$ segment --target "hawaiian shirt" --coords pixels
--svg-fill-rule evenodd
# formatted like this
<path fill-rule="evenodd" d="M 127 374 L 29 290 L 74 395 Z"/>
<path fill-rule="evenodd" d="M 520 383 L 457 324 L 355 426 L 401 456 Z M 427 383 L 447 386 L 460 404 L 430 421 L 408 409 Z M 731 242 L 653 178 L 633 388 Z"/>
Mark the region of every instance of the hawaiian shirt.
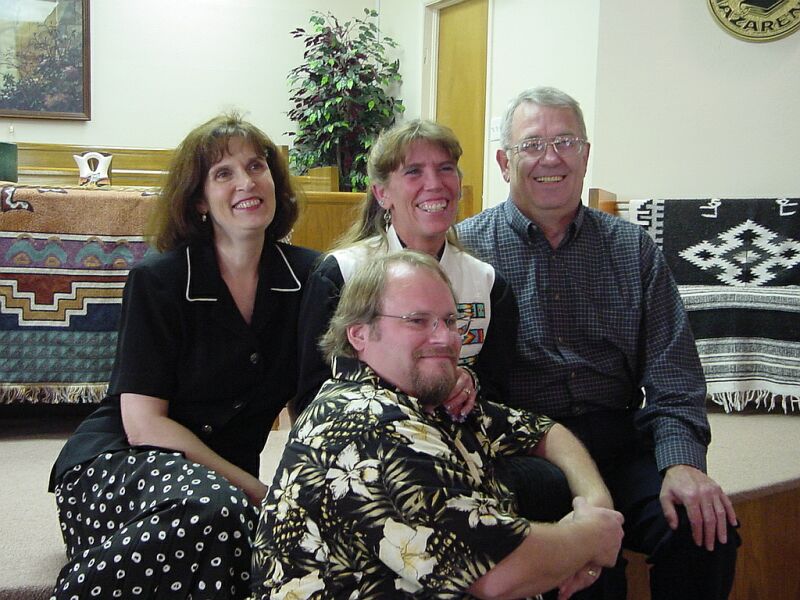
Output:
<path fill-rule="evenodd" d="M 333 361 L 333 375 L 295 424 L 262 509 L 255 541 L 253 561 L 253 590 L 255 598 L 360 598 L 468 598 L 464 590 L 520 545 L 529 532 L 530 522 L 516 515 L 514 497 L 493 475 L 494 456 L 529 454 L 553 424 L 549 418 L 491 403 L 479 403 L 464 423 L 453 422 L 441 408 L 427 413 L 416 399 L 398 391 L 356 359 L 338 358 Z"/>

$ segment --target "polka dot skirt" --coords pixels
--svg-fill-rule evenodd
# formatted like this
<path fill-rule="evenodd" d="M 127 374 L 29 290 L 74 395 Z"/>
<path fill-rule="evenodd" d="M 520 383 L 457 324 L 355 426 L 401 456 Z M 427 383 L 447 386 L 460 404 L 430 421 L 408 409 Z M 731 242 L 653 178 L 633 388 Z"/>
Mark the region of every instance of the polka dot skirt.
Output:
<path fill-rule="evenodd" d="M 55 490 L 60 522 L 69 560 L 60 573 L 53 595 L 57 599 L 116 598 L 178 598 L 205 599 L 246 598 L 248 594 L 252 536 L 257 517 L 244 492 L 213 471 L 186 459 L 179 453 L 134 448 L 130 450 L 107 453 L 66 473 Z"/>

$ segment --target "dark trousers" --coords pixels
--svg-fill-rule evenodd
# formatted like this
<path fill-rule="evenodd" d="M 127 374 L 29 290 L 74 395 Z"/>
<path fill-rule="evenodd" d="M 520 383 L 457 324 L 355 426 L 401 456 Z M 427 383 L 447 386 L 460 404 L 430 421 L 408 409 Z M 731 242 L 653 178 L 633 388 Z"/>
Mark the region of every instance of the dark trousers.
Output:
<path fill-rule="evenodd" d="M 625 517 L 623 547 L 647 555 L 652 568 L 649 574 L 652 600 L 725 600 L 729 595 L 733 582 L 737 549 L 740 542 L 737 531 L 729 526 L 727 544 L 716 543 L 714 551 L 710 552 L 694 544 L 686 512 L 679 506 L 680 524 L 677 530 L 670 529 L 663 515 L 659 499 L 662 477 L 657 468 L 652 450 L 638 439 L 630 413 L 596 413 L 562 422 L 585 444 L 595 460 L 614 501 L 616 507 Z M 502 461 L 497 469 L 498 477 L 517 494 L 521 515 L 532 520 L 554 521 L 571 510 L 569 490 L 563 473 L 546 461 L 531 457 L 519 457 Z M 581 600 L 616 600 L 626 598 L 625 562 L 621 556 L 615 568 L 605 569 L 596 584 L 572 597 Z M 537 494 L 541 494 L 542 502 L 537 502 Z"/>

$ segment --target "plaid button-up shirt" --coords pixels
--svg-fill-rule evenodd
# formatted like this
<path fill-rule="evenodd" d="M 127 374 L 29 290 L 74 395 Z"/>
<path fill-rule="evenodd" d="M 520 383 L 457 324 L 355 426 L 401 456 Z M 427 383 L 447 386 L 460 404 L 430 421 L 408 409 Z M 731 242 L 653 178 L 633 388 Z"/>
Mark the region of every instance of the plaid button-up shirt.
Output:
<path fill-rule="evenodd" d="M 509 200 L 457 225 L 461 242 L 479 258 L 495 266 L 510 282 L 519 303 L 520 323 L 516 359 L 509 374 L 509 404 L 559 418 L 575 417 L 599 410 L 636 410 L 635 424 L 654 443 L 659 470 L 675 464 L 687 464 L 705 470 L 705 455 L 710 436 L 705 407 L 705 382 L 687 316 L 674 281 L 660 250 L 641 227 L 582 205 L 560 245 L 553 250 L 540 229 Z"/>

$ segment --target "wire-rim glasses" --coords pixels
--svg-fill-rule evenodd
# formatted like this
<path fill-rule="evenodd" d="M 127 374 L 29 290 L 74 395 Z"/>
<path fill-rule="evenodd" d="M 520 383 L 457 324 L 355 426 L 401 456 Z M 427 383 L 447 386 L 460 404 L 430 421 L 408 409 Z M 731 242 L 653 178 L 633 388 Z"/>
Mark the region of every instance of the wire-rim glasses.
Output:
<path fill-rule="evenodd" d="M 561 135 L 548 138 L 531 138 L 525 139 L 515 145 L 507 149 L 515 153 L 519 153 L 532 158 L 540 158 L 545 154 L 548 146 L 552 146 L 557 154 L 562 157 L 573 157 L 579 155 L 588 141 L 577 136 Z"/>
<path fill-rule="evenodd" d="M 431 335 L 436 329 L 441 321 L 449 331 L 464 336 L 468 331 L 471 320 L 468 316 L 451 314 L 444 317 L 440 317 L 432 313 L 426 312 L 413 312 L 408 314 L 402 315 L 375 314 L 375 317 L 383 317 L 403 320 L 411 329 Z"/>

